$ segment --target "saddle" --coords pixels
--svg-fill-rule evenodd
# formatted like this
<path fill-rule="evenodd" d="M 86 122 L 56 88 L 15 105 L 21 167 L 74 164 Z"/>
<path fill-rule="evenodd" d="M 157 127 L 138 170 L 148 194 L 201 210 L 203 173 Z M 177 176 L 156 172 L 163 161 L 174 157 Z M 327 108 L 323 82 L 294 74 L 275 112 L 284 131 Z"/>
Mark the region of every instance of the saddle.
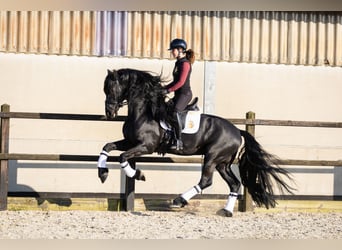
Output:
<path fill-rule="evenodd" d="M 189 134 L 193 134 L 197 132 L 199 127 L 200 120 L 201 114 L 200 110 L 198 106 L 198 97 L 195 97 L 186 107 L 184 111 L 181 112 L 182 128 L 182 133 Z M 173 140 L 175 140 L 175 137 L 174 132 L 172 126 L 164 121 L 160 121 L 160 126 L 167 132 L 164 135 L 162 140 L 157 150 L 158 154 L 165 154 L 170 146 L 171 145 L 173 145 Z"/>
<path fill-rule="evenodd" d="M 185 109 L 185 111 L 190 111 L 188 110 L 194 111 L 198 111 L 200 110 L 197 104 L 198 102 L 198 97 L 195 97 L 187 106 Z"/>
<path fill-rule="evenodd" d="M 187 128 L 186 123 L 188 115 L 188 114 L 192 114 L 197 113 L 198 117 L 200 114 L 200 110 L 197 104 L 198 104 L 198 97 L 196 97 L 186 106 L 185 110 L 180 113 L 182 122 L 182 128 L 183 130 Z M 169 124 L 164 121 L 160 121 L 160 124 L 163 129 L 168 130 L 172 130 L 172 128 L 170 124 Z M 185 132 L 186 134 L 186 131 L 182 131 Z M 192 133 L 191 131 L 190 133 Z"/>
<path fill-rule="evenodd" d="M 186 107 L 184 111 L 181 112 L 182 128 L 183 129 L 185 128 L 185 124 L 187 115 L 189 111 L 198 111 L 200 110 L 197 104 L 198 102 L 198 97 L 195 97 Z"/>

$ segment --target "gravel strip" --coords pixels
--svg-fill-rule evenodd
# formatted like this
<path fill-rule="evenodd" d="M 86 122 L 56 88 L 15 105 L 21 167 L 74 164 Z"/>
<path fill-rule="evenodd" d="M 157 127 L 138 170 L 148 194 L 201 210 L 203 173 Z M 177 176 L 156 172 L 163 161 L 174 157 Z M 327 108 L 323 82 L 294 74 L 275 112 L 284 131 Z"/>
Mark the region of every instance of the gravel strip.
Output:
<path fill-rule="evenodd" d="M 147 211 L 141 212 L 105 212 L 83 211 L 2 211 L 0 215 L 0 239 L 342 239 L 342 213 L 291 213 L 287 212 L 271 213 L 258 213 L 252 212 L 246 213 L 236 212 L 232 218 L 228 218 L 200 213 Z"/>

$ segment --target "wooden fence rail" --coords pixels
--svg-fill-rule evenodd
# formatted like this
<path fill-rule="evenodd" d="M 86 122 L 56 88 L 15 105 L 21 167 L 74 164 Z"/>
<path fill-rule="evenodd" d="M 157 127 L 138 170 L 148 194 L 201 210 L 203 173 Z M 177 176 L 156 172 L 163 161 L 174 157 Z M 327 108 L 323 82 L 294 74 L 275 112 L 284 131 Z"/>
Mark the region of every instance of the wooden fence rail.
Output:
<path fill-rule="evenodd" d="M 108 121 L 105 116 L 99 115 L 68 114 L 54 113 L 40 113 L 18 112 L 10 112 L 10 106 L 4 103 L 1 107 L 0 118 L 1 118 L 0 157 L 0 165 L 1 169 L 0 176 L 0 210 L 7 210 L 8 182 L 8 160 L 32 160 L 63 161 L 98 161 L 98 155 L 78 155 L 56 154 L 25 154 L 9 153 L 9 138 L 10 119 L 43 119 L 66 120 L 101 121 Z M 255 135 L 255 125 L 276 126 L 314 127 L 335 128 L 342 128 L 342 122 L 299 121 L 279 120 L 269 120 L 255 119 L 255 113 L 248 112 L 245 119 L 228 119 L 236 125 L 245 125 L 247 131 Z M 202 163 L 202 157 L 190 157 L 186 158 L 182 157 L 156 157 L 148 156 L 135 158 L 130 162 L 133 168 L 136 162 L 152 163 Z M 342 166 L 342 160 L 335 161 L 313 160 L 298 160 L 288 159 L 278 161 L 279 165 L 292 165 L 315 166 Z M 134 210 L 134 201 L 135 183 L 134 179 L 126 178 L 124 198 L 125 209 L 128 211 Z M 252 211 L 252 200 L 245 188 L 240 209 L 240 211 Z M 109 121 L 124 121 L 126 116 L 119 116 Z M 118 161 L 118 156 L 110 156 L 108 161 Z"/>

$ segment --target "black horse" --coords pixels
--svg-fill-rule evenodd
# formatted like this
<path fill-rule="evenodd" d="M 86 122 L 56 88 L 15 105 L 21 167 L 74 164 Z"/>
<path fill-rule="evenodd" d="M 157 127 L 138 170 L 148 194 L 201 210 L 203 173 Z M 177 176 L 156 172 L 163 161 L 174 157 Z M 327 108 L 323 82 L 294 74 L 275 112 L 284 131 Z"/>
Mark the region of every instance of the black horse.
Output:
<path fill-rule="evenodd" d="M 212 184 L 213 174 L 215 168 L 230 187 L 230 193 L 225 209 L 219 210 L 226 216 L 231 217 L 241 183 L 247 188 L 254 202 L 259 206 L 274 207 L 276 203 L 272 184 L 276 184 L 282 193 L 287 192 L 292 193 L 292 187 L 283 180 L 284 176 L 291 179 L 288 172 L 276 165 L 277 158 L 266 152 L 256 140 L 248 132 L 240 130 L 227 120 L 213 115 L 201 114 L 200 125 L 198 132 L 194 134 L 185 134 L 181 136 L 185 147 L 181 151 L 171 150 L 165 146 L 165 138 L 168 138 L 167 133 L 160 125 L 161 120 L 169 121 L 169 108 L 163 95 L 163 91 L 161 76 L 157 76 L 147 72 L 131 69 L 109 70 L 104 83 L 104 91 L 106 95 L 105 108 L 107 119 L 115 117 L 120 107 L 127 103 L 128 107 L 128 115 L 123 127 L 124 139 L 106 144 L 103 148 L 98 161 L 98 175 L 103 183 L 109 174 L 106 162 L 109 152 L 115 150 L 124 151 L 119 158 L 120 163 L 127 176 L 140 180 L 145 180 L 145 176 L 140 169 L 132 169 L 127 160 L 135 157 L 156 152 L 183 155 L 204 155 L 201 177 L 199 183 L 172 201 L 174 206 L 184 207 L 190 199 Z M 234 159 L 238 159 L 241 182 L 236 176 L 231 169 Z"/>

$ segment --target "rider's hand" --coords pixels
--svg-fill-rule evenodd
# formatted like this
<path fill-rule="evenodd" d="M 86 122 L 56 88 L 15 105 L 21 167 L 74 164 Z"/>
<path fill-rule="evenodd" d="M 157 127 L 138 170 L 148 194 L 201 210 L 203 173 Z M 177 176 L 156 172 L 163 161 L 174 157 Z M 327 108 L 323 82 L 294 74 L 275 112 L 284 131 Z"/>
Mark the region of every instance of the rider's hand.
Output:
<path fill-rule="evenodd" d="M 162 95 L 165 96 L 169 93 L 168 89 L 164 88 L 162 91 Z"/>

